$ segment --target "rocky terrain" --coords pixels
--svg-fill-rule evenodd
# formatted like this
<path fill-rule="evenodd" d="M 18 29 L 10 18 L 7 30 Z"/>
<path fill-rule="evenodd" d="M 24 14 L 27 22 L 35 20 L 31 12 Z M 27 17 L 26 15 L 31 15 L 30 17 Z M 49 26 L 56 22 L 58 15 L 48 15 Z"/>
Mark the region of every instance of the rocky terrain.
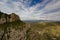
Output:
<path fill-rule="evenodd" d="M 33 23 L 29 23 L 28 21 L 28 23 L 21 21 L 19 16 L 14 13 L 10 14 L 5 14 L 7 13 L 0 12 L 0 40 L 60 40 L 60 22 L 40 22 L 42 21 L 34 23 L 33 21 Z"/>
<path fill-rule="evenodd" d="M 26 40 L 26 31 L 30 28 L 30 24 L 25 23 L 20 20 L 19 16 L 14 13 L 10 14 L 9 15 L 2 12 L 0 12 L 0 40 Z"/>
<path fill-rule="evenodd" d="M 0 24 L 3 24 L 7 22 L 11 22 L 15 21 L 20 20 L 19 16 L 14 13 L 8 15 L 8 14 L 1 12 L 0 13 Z"/>

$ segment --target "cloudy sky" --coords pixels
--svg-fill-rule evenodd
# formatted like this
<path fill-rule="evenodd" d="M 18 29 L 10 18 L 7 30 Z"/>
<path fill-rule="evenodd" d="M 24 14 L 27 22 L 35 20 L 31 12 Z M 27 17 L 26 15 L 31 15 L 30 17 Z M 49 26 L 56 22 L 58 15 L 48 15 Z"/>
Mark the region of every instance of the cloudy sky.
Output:
<path fill-rule="evenodd" d="M 4 12 L 8 14 L 13 13 L 15 13 L 20 16 L 21 20 L 56 20 L 60 21 L 60 0 L 0 0 L 0 11 Z"/>

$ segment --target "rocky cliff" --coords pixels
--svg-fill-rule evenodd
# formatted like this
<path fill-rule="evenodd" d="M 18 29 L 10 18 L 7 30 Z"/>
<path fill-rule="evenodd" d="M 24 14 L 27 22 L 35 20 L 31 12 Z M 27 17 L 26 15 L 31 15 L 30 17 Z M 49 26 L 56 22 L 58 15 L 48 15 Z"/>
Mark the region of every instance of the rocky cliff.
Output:
<path fill-rule="evenodd" d="M 1 12 L 0 13 L 0 24 L 5 24 L 3 23 L 11 22 L 15 21 L 20 20 L 19 16 L 14 13 L 8 15 L 8 14 Z"/>
<path fill-rule="evenodd" d="M 26 31 L 30 28 L 30 24 L 25 23 L 20 20 L 19 16 L 14 13 L 10 14 L 9 15 L 2 12 L 0 12 L 0 40 L 26 40 Z"/>

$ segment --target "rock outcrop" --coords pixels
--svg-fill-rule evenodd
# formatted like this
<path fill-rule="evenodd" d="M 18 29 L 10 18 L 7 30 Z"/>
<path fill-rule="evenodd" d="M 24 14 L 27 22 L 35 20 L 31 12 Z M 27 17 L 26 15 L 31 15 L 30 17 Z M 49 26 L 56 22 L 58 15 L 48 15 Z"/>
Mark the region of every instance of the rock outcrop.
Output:
<path fill-rule="evenodd" d="M 20 20 L 19 16 L 14 13 L 13 13 L 9 15 L 10 19 L 9 17 L 10 21 L 11 22 L 15 21 Z"/>
<path fill-rule="evenodd" d="M 15 21 L 20 20 L 19 16 L 14 13 L 8 15 L 8 14 L 1 12 L 0 13 L 0 24 L 5 24 L 3 23 L 11 22 Z"/>
<path fill-rule="evenodd" d="M 0 24 L 3 24 L 7 22 L 8 21 L 7 18 L 8 20 L 8 15 L 2 12 L 0 12 Z"/>
<path fill-rule="evenodd" d="M 19 16 L 14 13 L 10 14 L 9 15 L 2 12 L 0 12 L 0 40 L 26 40 L 27 39 L 26 36 L 27 33 L 25 32 L 30 28 L 30 24 L 23 22 L 20 20 Z"/>

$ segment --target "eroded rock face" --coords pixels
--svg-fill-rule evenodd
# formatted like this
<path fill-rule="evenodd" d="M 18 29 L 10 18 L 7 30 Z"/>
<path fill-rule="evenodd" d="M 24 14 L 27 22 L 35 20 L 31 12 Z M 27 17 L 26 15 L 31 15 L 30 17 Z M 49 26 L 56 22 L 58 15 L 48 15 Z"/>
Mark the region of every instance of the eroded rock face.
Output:
<path fill-rule="evenodd" d="M 10 22 L 20 20 L 19 16 L 14 13 L 13 13 L 9 15 L 10 17 Z"/>
<path fill-rule="evenodd" d="M 0 12 L 0 40 L 26 40 L 26 31 L 30 28 L 30 24 L 25 23 L 20 20 L 19 16 L 14 13 L 10 14 L 9 15 L 4 13 Z"/>
<path fill-rule="evenodd" d="M 9 15 L 2 12 L 0 12 L 0 24 L 3 24 L 7 22 L 11 22 L 15 21 L 20 20 L 19 16 L 14 13 L 13 13 Z"/>
<path fill-rule="evenodd" d="M 0 12 L 0 24 L 2 24 L 6 23 L 8 19 L 7 20 L 8 16 L 8 15 L 4 13 Z"/>

